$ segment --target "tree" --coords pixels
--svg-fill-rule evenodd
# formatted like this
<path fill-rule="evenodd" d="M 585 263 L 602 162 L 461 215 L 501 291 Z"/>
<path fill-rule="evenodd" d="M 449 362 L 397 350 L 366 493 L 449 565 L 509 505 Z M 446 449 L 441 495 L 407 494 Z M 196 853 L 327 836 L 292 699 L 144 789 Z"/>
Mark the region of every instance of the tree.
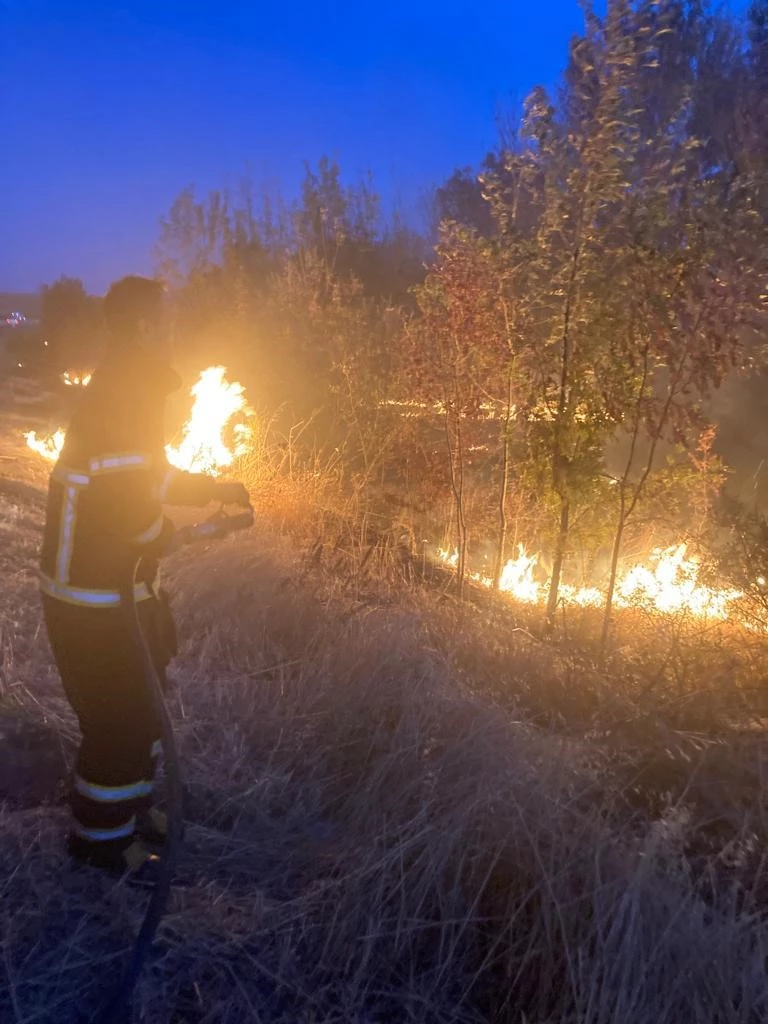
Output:
<path fill-rule="evenodd" d="M 491 208 L 483 193 L 481 177 L 468 166 L 457 170 L 436 190 L 435 197 L 436 215 L 438 223 L 453 222 L 474 230 L 480 235 L 488 237 L 494 233 L 495 225 Z M 485 173 L 489 172 L 491 168 L 485 167 Z"/>
<path fill-rule="evenodd" d="M 470 524 L 468 509 L 468 485 L 471 474 L 484 494 L 493 488 L 489 474 L 497 467 L 496 504 L 498 511 L 498 530 L 493 575 L 498 588 L 504 558 L 508 525 L 508 487 L 510 478 L 512 430 L 517 410 L 518 298 L 514 296 L 501 254 L 493 242 L 458 224 L 446 223 L 442 226 L 435 261 L 423 285 L 416 289 L 418 312 L 409 325 L 410 357 L 408 364 L 409 395 L 424 406 L 426 421 L 436 413 L 442 419 L 447 471 L 457 538 L 459 591 L 463 588 L 466 571 Z M 483 468 L 473 467 L 472 450 L 484 451 Z"/>
<path fill-rule="evenodd" d="M 748 363 L 741 337 L 746 318 L 757 300 L 750 259 L 754 248 L 740 232 L 751 230 L 750 220 L 732 204 L 722 208 L 719 191 L 706 182 L 703 193 L 686 179 L 685 187 L 692 206 L 679 193 L 672 167 L 665 168 L 670 176 L 646 181 L 653 194 L 647 198 L 646 213 L 653 221 L 646 229 L 670 228 L 670 211 L 675 211 L 674 237 L 679 240 L 676 245 L 651 251 L 639 244 L 627 252 L 627 266 L 617 268 L 619 289 L 626 303 L 623 322 L 617 319 L 617 358 L 629 368 L 619 428 L 628 441 L 623 470 L 615 479 L 618 505 L 602 631 L 603 650 L 607 644 L 618 564 L 624 533 L 654 471 L 661 446 L 665 441 L 691 452 L 702 437 L 714 437 L 704 417 L 702 404 L 733 370 Z M 653 219 L 659 202 L 666 204 L 666 218 Z M 648 237 L 638 225 L 638 234 L 647 243 Z"/>
<path fill-rule="evenodd" d="M 505 155 L 505 177 L 491 173 L 484 181 L 502 246 L 511 263 L 526 266 L 527 336 L 531 398 L 525 416 L 531 445 L 548 459 L 551 485 L 559 507 L 547 612 L 551 626 L 574 511 L 605 491 L 605 451 L 617 432 L 625 441 L 625 463 L 612 488 L 618 502 L 604 628 L 607 633 L 623 532 L 643 493 L 663 443 L 691 446 L 705 425 L 702 405 L 731 369 L 743 361 L 743 335 L 760 309 L 760 275 L 765 255 L 758 244 L 755 173 L 745 174 L 737 160 L 726 176 L 692 134 L 702 53 L 711 53 L 728 35 L 701 21 L 698 3 L 611 0 L 604 20 L 587 10 L 585 35 L 574 40 L 558 106 L 540 89 L 527 100 L 521 146 Z M 518 215 L 522 196 L 526 219 Z"/>
<path fill-rule="evenodd" d="M 53 363 L 61 370 L 72 369 L 86 369 L 91 367 L 101 341 L 102 327 L 100 301 L 88 295 L 81 280 L 62 276 L 56 282 L 41 289 L 41 331 L 49 346 Z"/>
<path fill-rule="evenodd" d="M 638 147 L 631 187 L 620 218 L 628 245 L 616 253 L 614 283 L 622 305 L 613 312 L 617 338 L 609 378 L 618 387 L 620 430 L 629 441 L 623 471 L 615 478 L 618 507 L 602 632 L 602 646 L 606 647 L 622 539 L 628 523 L 643 495 L 664 441 L 688 452 L 714 433 L 706 421 L 705 404 L 732 371 L 750 366 L 749 333 L 763 305 L 760 283 L 768 269 L 755 203 L 757 182 L 745 163 L 736 160 L 724 177 L 720 164 L 713 168 L 707 145 L 693 135 L 696 119 L 695 93 L 683 89 L 679 106 L 648 103 L 654 92 L 647 77 L 657 72 L 664 78 L 663 52 L 679 40 L 682 50 L 670 61 L 683 81 L 701 71 L 697 57 L 713 43 L 707 31 L 692 39 L 699 49 L 671 33 L 657 8 L 641 4 L 634 26 L 636 52 L 640 55 L 637 106 L 644 111 L 638 126 Z M 731 118 L 739 97 L 726 91 L 719 100 L 731 104 Z M 667 13 L 679 19 L 681 4 L 671 3 Z M 649 105 L 657 115 L 648 117 Z"/>
<path fill-rule="evenodd" d="M 343 185 L 339 165 L 323 156 L 315 170 L 306 164 L 300 204 L 294 210 L 294 251 L 312 250 L 317 253 L 337 278 L 353 277 L 360 282 L 366 296 L 390 303 L 407 301 L 409 288 L 423 278 L 423 265 L 428 255 L 422 238 L 394 215 L 387 225 L 382 218 L 379 200 L 370 175 L 349 186 Z"/>
<path fill-rule="evenodd" d="M 615 251 L 625 240 L 614 228 L 616 211 L 625 203 L 627 178 L 634 156 L 635 114 L 625 99 L 634 68 L 634 54 L 626 32 L 631 13 L 628 2 L 611 2 L 605 24 L 588 11 L 586 36 L 573 42 L 567 84 L 562 97 L 560 116 L 544 90 L 536 89 L 527 102 L 522 137 L 525 147 L 505 157 L 506 180 L 490 174 L 487 190 L 503 240 L 519 247 L 517 206 L 520 191 L 510 192 L 509 181 L 522 180 L 530 212 L 527 284 L 536 332 L 530 332 L 532 396 L 528 417 L 531 440 L 549 461 L 550 480 L 559 508 L 546 616 L 551 627 L 557 604 L 573 509 L 587 497 L 600 473 L 604 443 L 617 415 L 608 399 L 602 374 L 613 338 L 610 324 L 602 314 Z"/>

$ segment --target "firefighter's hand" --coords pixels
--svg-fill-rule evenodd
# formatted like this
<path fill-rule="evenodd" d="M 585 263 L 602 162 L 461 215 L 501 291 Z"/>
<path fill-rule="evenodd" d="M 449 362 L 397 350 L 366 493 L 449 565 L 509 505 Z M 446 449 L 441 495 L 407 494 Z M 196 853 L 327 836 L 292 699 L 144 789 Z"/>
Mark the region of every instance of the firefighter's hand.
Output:
<path fill-rule="evenodd" d="M 222 481 L 217 483 L 214 495 L 214 500 L 226 504 L 237 504 L 247 508 L 250 507 L 250 497 L 248 491 L 242 483 L 235 481 Z"/>

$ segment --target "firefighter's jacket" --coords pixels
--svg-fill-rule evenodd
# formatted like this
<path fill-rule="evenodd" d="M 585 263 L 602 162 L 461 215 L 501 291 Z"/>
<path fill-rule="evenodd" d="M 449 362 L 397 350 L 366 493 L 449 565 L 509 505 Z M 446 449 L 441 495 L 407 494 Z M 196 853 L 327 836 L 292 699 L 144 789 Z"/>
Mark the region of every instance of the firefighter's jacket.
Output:
<path fill-rule="evenodd" d="M 179 387 L 181 380 L 165 362 L 135 346 L 109 353 L 91 377 L 67 431 L 64 446 L 50 477 L 46 522 L 41 557 L 41 592 L 64 602 L 89 608 L 113 607 L 120 604 L 120 592 L 139 557 L 135 600 L 152 597 L 158 559 L 174 529 L 162 511 L 162 504 L 203 506 L 213 499 L 216 482 L 208 476 L 183 472 L 170 466 L 165 455 L 163 421 L 166 396 Z"/>

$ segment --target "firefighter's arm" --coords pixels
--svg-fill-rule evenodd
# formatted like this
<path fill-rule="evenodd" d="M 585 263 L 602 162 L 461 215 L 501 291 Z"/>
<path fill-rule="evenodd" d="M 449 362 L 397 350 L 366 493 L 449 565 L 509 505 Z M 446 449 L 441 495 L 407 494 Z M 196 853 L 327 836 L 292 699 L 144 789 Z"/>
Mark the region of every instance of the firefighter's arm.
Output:
<path fill-rule="evenodd" d="M 136 467 L 107 477 L 101 481 L 102 487 L 103 509 L 108 512 L 104 524 L 116 544 L 145 559 L 158 559 L 172 551 L 176 532 L 175 524 L 163 513 L 161 495 L 157 482 L 157 473 L 152 471 L 150 461 L 146 466 Z M 165 499 L 168 503 L 200 505 L 216 500 L 224 504 L 236 503 L 249 507 L 249 496 L 242 484 L 228 481 L 220 482 L 211 477 L 174 470 L 168 477 L 168 495 Z"/>
<path fill-rule="evenodd" d="M 156 490 L 156 475 L 150 458 L 137 453 L 107 457 L 104 467 L 98 466 L 92 485 L 98 494 L 99 518 L 105 530 L 120 547 L 126 545 L 138 553 L 150 557 L 158 557 L 166 550 L 176 530 L 172 521 L 164 515 Z"/>
<path fill-rule="evenodd" d="M 169 505 L 201 507 L 215 500 L 224 504 L 249 505 L 249 496 L 243 485 L 232 481 L 218 481 L 208 475 L 187 472 L 166 464 L 158 482 L 157 497 L 160 503 Z"/>
<path fill-rule="evenodd" d="M 167 461 L 163 460 L 157 479 L 155 492 L 157 500 L 163 505 L 202 507 L 215 500 L 216 480 L 205 474 L 192 473 L 178 469 L 170 465 Z"/>

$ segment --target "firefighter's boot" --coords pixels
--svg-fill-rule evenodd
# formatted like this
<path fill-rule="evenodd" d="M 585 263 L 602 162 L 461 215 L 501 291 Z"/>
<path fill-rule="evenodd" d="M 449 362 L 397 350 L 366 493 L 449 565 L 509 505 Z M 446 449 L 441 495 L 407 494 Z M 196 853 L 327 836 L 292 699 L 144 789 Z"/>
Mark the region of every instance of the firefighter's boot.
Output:
<path fill-rule="evenodd" d="M 132 838 L 129 843 L 103 842 L 93 842 L 73 833 L 69 836 L 67 846 L 69 855 L 79 864 L 95 868 L 115 877 L 130 876 L 130 881 L 139 884 L 154 884 L 157 874 L 162 862 L 161 857 L 138 838 Z"/>

